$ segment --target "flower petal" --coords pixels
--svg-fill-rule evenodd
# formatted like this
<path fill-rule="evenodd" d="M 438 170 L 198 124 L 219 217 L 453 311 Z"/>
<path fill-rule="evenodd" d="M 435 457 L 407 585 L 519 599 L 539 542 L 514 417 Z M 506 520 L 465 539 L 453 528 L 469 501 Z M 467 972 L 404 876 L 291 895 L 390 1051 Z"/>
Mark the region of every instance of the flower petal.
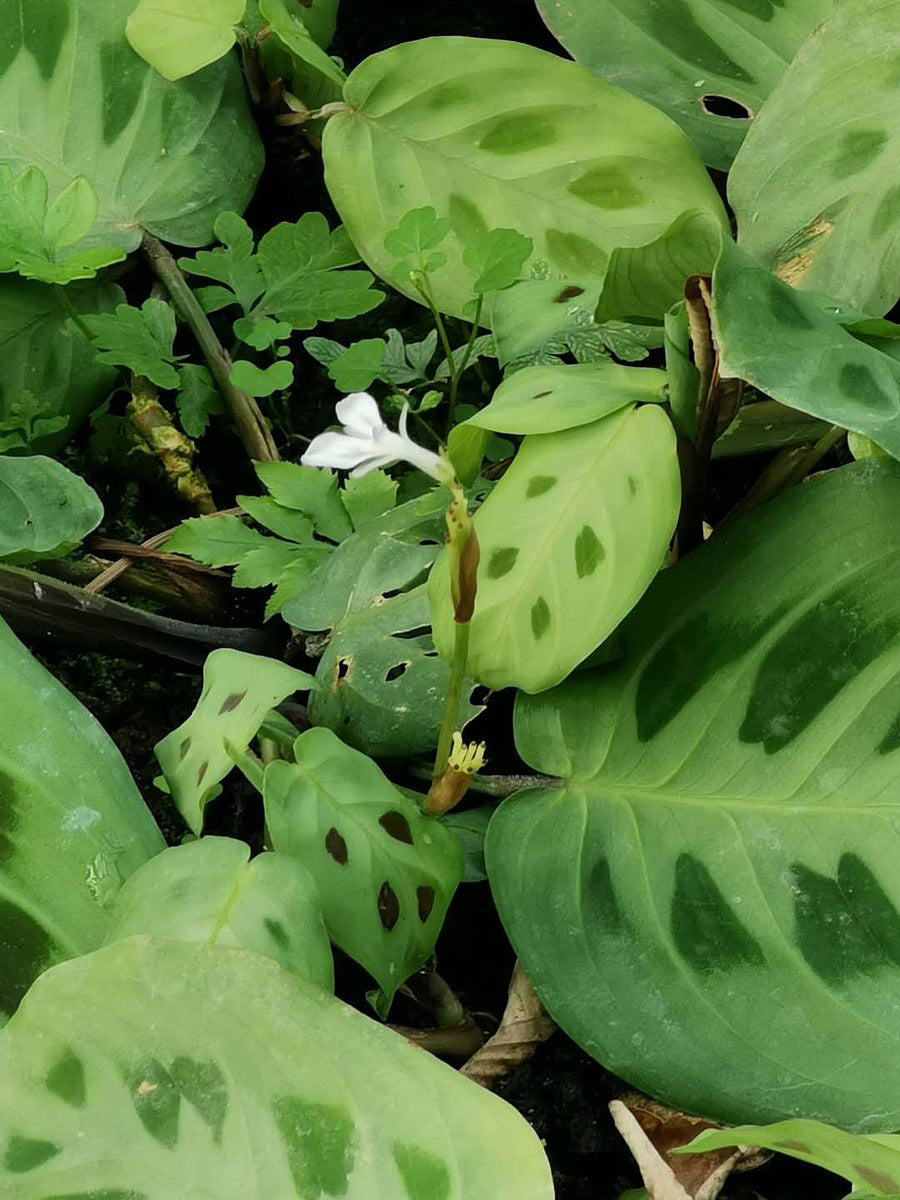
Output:
<path fill-rule="evenodd" d="M 353 437 L 338 432 L 326 432 L 315 437 L 301 457 L 301 464 L 308 466 L 347 469 L 355 467 L 372 455 L 372 445 L 368 439 Z"/>
<path fill-rule="evenodd" d="M 349 433 L 357 437 L 366 438 L 374 437 L 386 427 L 376 402 L 370 394 L 363 392 L 349 394 L 337 403 L 335 411 L 338 419 Z"/>

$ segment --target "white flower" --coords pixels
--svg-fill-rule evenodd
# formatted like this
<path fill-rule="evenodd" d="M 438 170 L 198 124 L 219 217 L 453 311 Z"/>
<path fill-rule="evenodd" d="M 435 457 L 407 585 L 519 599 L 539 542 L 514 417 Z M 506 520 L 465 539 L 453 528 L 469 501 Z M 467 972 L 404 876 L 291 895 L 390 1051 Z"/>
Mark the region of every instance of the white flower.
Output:
<path fill-rule="evenodd" d="M 336 405 L 336 415 L 343 425 L 343 432 L 326 432 L 315 437 L 301 458 L 303 465 L 350 470 L 351 477 L 361 476 L 374 469 L 404 461 L 449 487 L 455 478 L 451 464 L 439 455 L 418 445 L 407 434 L 408 405 L 404 405 L 399 424 L 399 432 L 391 431 L 384 421 L 373 397 L 366 392 L 349 394 Z"/>

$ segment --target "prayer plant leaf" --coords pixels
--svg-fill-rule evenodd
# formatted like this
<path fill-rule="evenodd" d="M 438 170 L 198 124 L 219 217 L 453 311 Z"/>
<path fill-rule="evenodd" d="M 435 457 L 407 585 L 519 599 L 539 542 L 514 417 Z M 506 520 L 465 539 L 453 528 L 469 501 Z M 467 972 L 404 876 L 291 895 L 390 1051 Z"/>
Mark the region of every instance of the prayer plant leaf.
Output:
<path fill-rule="evenodd" d="M 0 360 L 0 420 L 4 421 L 13 415 L 13 406 L 25 391 L 38 398 L 47 418 L 62 417 L 66 421 L 61 431 L 34 439 L 29 449 L 52 453 L 60 447 L 88 414 L 101 404 L 116 380 L 116 370 L 95 361 L 95 349 L 70 319 L 69 311 L 54 287 L 10 276 L 0 277 L 0 341 L 4 347 Z M 125 298 L 119 286 L 91 281 L 69 284 L 64 297 L 79 315 L 109 312 Z"/>
<path fill-rule="evenodd" d="M 340 741 L 330 730 L 318 727 L 300 735 L 294 745 L 296 763 L 279 760 L 268 765 L 263 779 L 266 820 L 275 853 L 297 859 L 313 874 L 319 888 L 326 925 L 334 942 L 370 972 L 383 992 L 383 1016 L 389 1007 L 395 991 L 429 957 L 462 873 L 462 854 L 454 837 L 432 818 L 424 815 L 418 804 L 395 787 L 370 758 Z"/>
<path fill-rule="evenodd" d="M 2 823 L 0 879 L 0 1024 L 13 1012 L 33 979 L 51 963 L 89 952 L 101 943 L 110 923 L 110 906 L 123 881 L 146 860 L 162 850 L 164 843 L 116 747 L 86 709 L 36 661 L 0 619 L 0 778 L 2 782 Z"/>
<path fill-rule="evenodd" d="M 521 434 L 551 433 L 592 423 L 621 409 L 639 403 L 662 403 L 665 399 L 666 373 L 661 369 L 623 367 L 607 359 L 590 364 L 537 366 L 524 368 L 504 380 L 496 390 L 489 404 L 467 420 L 467 425 L 502 433 Z"/>
<path fill-rule="evenodd" d="M 0 560 L 20 563 L 62 557 L 76 547 L 103 519 L 103 506 L 98 496 L 87 483 L 56 460 L 40 455 L 17 457 L 0 455 Z"/>
<path fill-rule="evenodd" d="M 553 272 L 601 277 L 614 248 L 643 246 L 662 235 L 685 210 L 704 209 L 725 227 L 724 209 L 707 175 L 681 132 L 659 112 L 567 61 L 527 45 L 481 39 L 438 37 L 392 47 L 365 60 L 350 76 L 343 90 L 348 110 L 335 113 L 326 124 L 323 143 L 328 189 L 353 241 L 371 269 L 400 290 L 421 300 L 408 274 L 417 264 L 397 261 L 400 247 L 386 248 L 385 237 L 411 209 L 429 208 L 453 230 L 437 251 L 444 261 L 429 272 L 428 286 L 439 310 L 463 316 L 477 277 L 463 262 L 464 249 L 488 230 L 515 230 L 533 243 L 533 261 L 543 260 Z"/>
<path fill-rule="evenodd" d="M 893 1130 L 900 1124 L 895 1078 L 900 1065 L 900 1039 L 893 1017 L 900 978 L 900 893 L 895 866 L 900 840 L 900 595 L 896 587 L 900 556 L 900 465 L 885 459 L 853 464 L 798 485 L 714 537 L 660 577 L 617 634 L 623 658 L 608 668 L 577 675 L 550 694 L 521 700 L 516 717 L 517 749 L 531 768 L 568 779 L 564 790 L 524 792 L 498 810 L 488 833 L 485 856 L 498 909 L 526 972 L 560 1026 L 615 1074 L 673 1107 L 728 1122 L 767 1121 L 803 1114 L 859 1131 Z"/>
<path fill-rule="evenodd" d="M 18 5 L 9 11 L 0 58 L 0 110 L 6 115 L 0 135 L 0 158 L 15 174 L 38 162 L 55 197 L 82 175 L 96 192 L 100 211 L 82 247 L 115 247 L 127 252 L 138 248 L 143 229 L 177 245 L 202 245 L 210 242 L 214 218 L 225 209 L 243 209 L 251 197 L 262 165 L 262 147 L 247 101 L 239 63 L 230 55 L 184 82 L 167 82 L 132 50 L 124 30 L 135 0 L 58 0 L 41 16 Z M 65 112 L 78 113 L 77 121 L 60 120 Z"/>
<path fill-rule="evenodd" d="M 327 990 L 333 991 L 333 961 L 314 878 L 302 865 L 286 857 L 266 852 L 251 859 L 250 847 L 241 841 L 220 837 L 207 837 L 166 849 L 135 872 L 117 896 L 107 943 L 141 934 L 226 948 L 240 948 L 267 956 Z"/>
<path fill-rule="evenodd" d="M 675 1152 L 685 1154 L 711 1152 L 739 1145 L 772 1150 L 821 1167 L 845 1178 L 854 1186 L 853 1196 L 865 1200 L 876 1197 L 896 1197 L 900 1192 L 900 1139 L 890 1135 L 883 1138 L 859 1136 L 813 1120 L 794 1119 L 765 1126 L 747 1125 L 729 1129 L 704 1131 L 688 1145 Z"/>
<path fill-rule="evenodd" d="M 347 538 L 304 587 L 283 606 L 283 617 L 293 626 L 305 631 L 332 631 L 315 676 L 320 685 L 310 698 L 310 718 L 316 723 L 328 726 L 349 743 L 374 755 L 393 756 L 426 752 L 437 744 L 450 670 L 436 655 L 431 637 L 429 605 L 424 586 L 419 586 L 438 553 L 445 535 L 446 492 L 439 489 L 366 521 L 358 532 Z M 469 702 L 470 685 L 461 698 L 458 720 L 460 728 L 479 711 Z"/>
<path fill-rule="evenodd" d="M 346 75 L 315 39 L 302 15 L 303 9 L 298 12 L 291 12 L 284 0 L 259 0 L 260 14 L 275 35 L 293 55 L 337 85 L 345 83 Z"/>
<path fill-rule="evenodd" d="M 525 1200 L 553 1200 L 550 1170 L 536 1136 L 516 1110 L 409 1043 L 261 954 L 137 936 L 47 972 L 0 1038 L 0 1146 L 0 1189 L 19 1200 L 88 1196 L 101 1200 L 289 1200 Z"/>
<path fill-rule="evenodd" d="M 487 312 L 498 357 L 503 365 L 539 356 L 548 343 L 559 344 L 561 338 L 581 321 L 591 322 L 599 299 L 600 279 L 585 277 L 562 279 L 535 279 L 523 280 L 489 298 Z M 564 345 L 557 353 L 565 353 Z"/>
<path fill-rule="evenodd" d="M 206 658 L 203 674 L 203 690 L 193 712 L 185 721 L 156 745 L 155 752 L 175 804 L 194 833 L 201 833 L 204 809 L 212 791 L 235 765 L 228 749 L 242 753 L 256 735 L 268 711 L 295 692 L 316 687 L 312 677 L 280 661 L 229 649 L 217 649 Z"/>
<path fill-rule="evenodd" d="M 891 309 L 900 295 L 900 122 L 897 118 L 898 61 L 900 57 L 900 0 L 842 0 L 807 42 L 761 110 L 729 175 L 729 196 L 738 219 L 739 241 L 749 252 L 789 283 L 822 292 L 879 316 Z"/>
<path fill-rule="evenodd" d="M 194 73 L 223 57 L 236 42 L 235 28 L 244 16 L 245 0 L 200 0 L 188 6 L 168 0 L 140 0 L 126 23 L 126 34 L 132 49 L 168 80 L 177 80 Z"/>
<path fill-rule="evenodd" d="M 126 368 L 135 374 L 144 376 L 159 387 L 166 389 L 177 389 L 180 383 L 173 346 L 176 332 L 175 315 L 170 305 L 163 300 L 148 298 L 139 309 L 126 304 L 117 305 L 115 312 L 86 316 L 81 319 L 90 333 L 97 351 L 97 361 Z"/>
<path fill-rule="evenodd" d="M 525 438 L 514 461 L 473 518 L 481 550 L 475 613 L 471 622 L 467 672 L 477 681 L 494 689 L 513 685 L 533 693 L 557 684 L 602 642 L 633 607 L 662 565 L 679 512 L 680 486 L 674 431 L 666 414 L 655 405 L 636 409 L 630 404 L 594 423 Z M 448 555 L 444 553 L 432 571 L 429 585 L 435 644 L 447 662 L 454 657 L 455 632 L 448 573 Z M 565 382 L 560 383 L 557 405 L 564 406 Z"/>
<path fill-rule="evenodd" d="M 16 271 L 24 277 L 48 283 L 60 284 L 93 277 L 100 268 L 125 258 L 124 252 L 118 248 L 97 246 L 78 252 L 72 248 L 90 232 L 96 219 L 98 206 L 96 192 L 84 176 L 73 179 L 50 204 L 46 177 L 37 167 L 28 167 L 15 179 L 9 165 L 0 165 L 0 272 Z"/>
<path fill-rule="evenodd" d="M 854 337 L 816 300 L 782 282 L 730 241 L 725 242 L 713 278 L 713 321 L 721 358 L 719 369 L 721 377 L 740 377 L 781 403 L 871 438 L 895 457 L 900 457 L 900 361 Z"/>
<path fill-rule="evenodd" d="M 538 0 L 538 7 L 547 25 L 574 58 L 606 79 L 663 109 L 684 129 L 703 158 L 710 166 L 727 170 L 744 137 L 749 123 L 786 69 L 805 38 L 829 12 L 835 0 L 713 0 L 671 0 L 663 7 L 650 0 L 569 0 L 563 5 L 553 0 Z"/>

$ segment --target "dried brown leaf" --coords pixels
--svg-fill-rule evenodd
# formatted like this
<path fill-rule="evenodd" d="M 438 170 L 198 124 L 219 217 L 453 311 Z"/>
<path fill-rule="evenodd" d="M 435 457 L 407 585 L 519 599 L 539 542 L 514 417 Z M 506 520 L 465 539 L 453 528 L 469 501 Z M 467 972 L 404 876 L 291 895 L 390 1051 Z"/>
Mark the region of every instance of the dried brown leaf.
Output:
<path fill-rule="evenodd" d="M 507 1004 L 499 1029 L 472 1057 L 461 1070 L 463 1074 L 485 1087 L 491 1088 L 514 1068 L 532 1056 L 540 1044 L 549 1038 L 556 1028 L 554 1022 L 550 1019 L 518 962 L 512 976 Z"/>

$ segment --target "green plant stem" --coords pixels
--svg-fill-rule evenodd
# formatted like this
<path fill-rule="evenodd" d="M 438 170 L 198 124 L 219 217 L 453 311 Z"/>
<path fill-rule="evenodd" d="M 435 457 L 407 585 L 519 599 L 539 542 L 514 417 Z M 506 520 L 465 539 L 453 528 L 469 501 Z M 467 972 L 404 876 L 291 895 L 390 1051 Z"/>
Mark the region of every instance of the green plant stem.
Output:
<path fill-rule="evenodd" d="M 262 794 L 263 788 L 264 762 L 249 750 L 240 750 L 231 743 L 226 741 L 225 750 L 230 758 L 253 787 Z"/>
<path fill-rule="evenodd" d="M 451 367 L 451 380 L 448 415 L 450 424 L 452 424 L 457 402 L 457 395 L 459 382 L 468 365 L 478 333 L 485 295 L 478 295 L 470 335 L 457 370 Z"/>
<path fill-rule="evenodd" d="M 232 362 L 170 252 L 158 239 L 145 232 L 142 245 L 151 268 L 167 289 L 179 314 L 193 332 L 229 411 L 240 439 L 252 459 L 265 462 L 278 461 L 280 457 L 267 422 L 255 400 L 231 383 Z"/>
<path fill-rule="evenodd" d="M 64 285 L 54 284 L 54 290 L 59 300 L 61 305 L 65 310 L 68 316 L 88 341 L 92 343 L 92 336 L 87 326 L 80 315 L 75 309 L 68 296 Z"/>
<path fill-rule="evenodd" d="M 470 622 L 456 623 L 455 633 L 454 660 L 447 692 L 443 718 L 437 748 L 433 778 L 439 779 L 447 769 L 453 734 L 456 729 L 459 708 L 465 676 L 468 654 Z"/>
<path fill-rule="evenodd" d="M 454 367 L 453 353 L 444 321 L 423 279 L 418 285 L 418 289 L 430 311 L 434 320 L 444 354 L 448 371 L 452 379 Z"/>

